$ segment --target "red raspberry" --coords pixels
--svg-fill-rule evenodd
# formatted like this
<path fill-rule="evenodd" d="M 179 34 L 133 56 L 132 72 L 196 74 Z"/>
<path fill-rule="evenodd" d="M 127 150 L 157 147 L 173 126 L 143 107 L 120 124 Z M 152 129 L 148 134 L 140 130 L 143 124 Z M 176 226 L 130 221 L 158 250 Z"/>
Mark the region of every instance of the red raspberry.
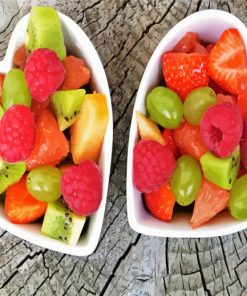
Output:
<path fill-rule="evenodd" d="M 148 193 L 159 189 L 172 175 L 173 171 L 175 167 L 175 161 L 172 152 L 167 148 L 155 141 L 151 140 L 142 140 L 136 144 L 134 148 L 134 160 L 133 164 L 134 180 L 135 187 L 141 192 Z"/>
<path fill-rule="evenodd" d="M 8 162 L 15 162 L 25 160 L 28 156 L 33 148 L 35 135 L 35 126 L 34 117 L 32 113 L 28 107 L 21 105 L 13 105 L 5 112 L 0 123 L 0 153 L 3 159 Z"/>
<path fill-rule="evenodd" d="M 102 177 L 99 169 L 97 165 L 94 161 L 86 160 L 79 165 L 76 165 L 69 168 L 65 171 L 62 177 L 61 184 L 61 188 L 63 195 L 64 199 L 68 205 L 71 210 L 77 214 L 82 215 L 89 215 L 98 210 L 102 197 Z"/>
<path fill-rule="evenodd" d="M 54 51 L 48 49 L 42 48 L 34 51 L 33 52 L 28 59 L 26 65 L 24 72 L 25 72 L 25 77 L 33 99 L 40 101 L 45 101 L 51 95 L 60 87 L 63 82 L 65 75 L 65 71 L 63 66 L 60 60 Z"/>
<path fill-rule="evenodd" d="M 239 144 L 243 129 L 243 123 L 240 111 L 237 105 L 230 103 L 222 103 L 209 107 L 202 117 L 200 129 L 203 140 L 209 150 L 213 152 L 217 156 L 223 158 L 229 157 L 234 150 L 237 146 Z"/>

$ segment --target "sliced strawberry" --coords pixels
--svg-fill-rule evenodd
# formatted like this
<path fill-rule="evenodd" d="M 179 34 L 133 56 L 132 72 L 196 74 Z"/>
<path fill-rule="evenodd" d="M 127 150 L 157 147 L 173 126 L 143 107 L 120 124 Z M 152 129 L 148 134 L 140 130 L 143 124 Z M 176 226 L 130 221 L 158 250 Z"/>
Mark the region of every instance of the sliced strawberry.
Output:
<path fill-rule="evenodd" d="M 243 79 L 247 79 L 247 63 L 245 49 L 243 41 L 238 30 L 234 28 L 229 29 L 225 30 L 211 51 L 209 58 L 208 70 L 210 77 L 214 80 L 223 88 L 233 94 L 239 94 L 240 91 L 239 80 Z"/>
<path fill-rule="evenodd" d="M 20 224 L 24 224 L 32 222 L 43 216 L 46 210 L 47 203 L 37 200 L 30 195 L 26 188 L 26 175 L 20 181 L 13 185 L 8 188 L 6 192 L 5 207 L 5 212 L 9 220 L 14 223 Z"/>
<path fill-rule="evenodd" d="M 242 116 L 244 120 L 247 120 L 247 94 L 240 94 L 238 97 L 237 103 L 241 111 Z"/>
<path fill-rule="evenodd" d="M 162 133 L 162 135 L 164 139 L 166 144 L 165 143 L 165 147 L 166 147 L 172 151 L 174 158 L 177 158 L 179 154 L 179 152 L 176 146 L 176 144 L 174 140 L 173 130 L 165 129 L 164 129 Z"/>
<path fill-rule="evenodd" d="M 208 44 L 206 47 L 207 52 L 210 54 L 214 46 L 214 44 Z"/>
<path fill-rule="evenodd" d="M 229 192 L 213 184 L 205 179 L 203 179 L 201 187 L 197 195 L 195 202 L 193 213 L 191 220 L 191 224 L 193 228 L 197 228 L 214 217 L 214 216 L 227 207 L 227 204 L 230 196 Z"/>
<path fill-rule="evenodd" d="M 210 78 L 209 80 L 209 84 L 208 86 L 212 88 L 215 92 L 217 94 L 228 94 L 228 92 L 220 87 L 215 81 Z"/>
<path fill-rule="evenodd" d="M 181 38 L 177 44 L 175 46 L 173 50 L 173 52 L 182 53 L 193 53 L 208 54 L 208 52 L 206 49 L 199 41 L 196 34 L 193 32 L 189 32 L 185 34 L 183 38 Z"/>
<path fill-rule="evenodd" d="M 173 210 L 175 203 L 175 197 L 171 189 L 171 187 L 169 183 L 168 183 L 164 185 L 158 190 L 150 193 L 146 193 L 144 198 L 145 200 L 146 205 L 148 209 L 152 214 L 155 217 L 163 221 L 167 222 L 172 218 Z"/>
<path fill-rule="evenodd" d="M 183 38 L 181 38 L 177 44 L 175 46 L 173 50 L 173 52 L 182 53 L 192 53 L 194 49 L 195 45 L 197 41 L 197 35 L 193 32 L 189 32 L 185 34 Z"/>
<path fill-rule="evenodd" d="M 162 58 L 163 75 L 167 86 L 172 89 L 180 95 L 183 100 L 189 92 L 195 88 L 209 85 L 208 84 L 209 78 L 207 74 L 208 55 L 204 54 L 200 54 L 194 53 L 190 54 L 178 53 L 165 53 Z"/>
<path fill-rule="evenodd" d="M 208 51 L 207 50 L 203 45 L 198 42 L 196 42 L 194 48 L 193 52 L 195 53 L 202 54 L 208 54 Z"/>

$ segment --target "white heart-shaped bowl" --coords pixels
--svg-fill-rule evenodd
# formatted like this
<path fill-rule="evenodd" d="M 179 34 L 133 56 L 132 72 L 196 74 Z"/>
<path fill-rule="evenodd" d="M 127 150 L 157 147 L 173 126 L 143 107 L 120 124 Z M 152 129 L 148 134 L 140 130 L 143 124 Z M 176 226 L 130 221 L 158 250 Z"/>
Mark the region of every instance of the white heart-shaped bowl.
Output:
<path fill-rule="evenodd" d="M 199 38 L 207 43 L 214 43 L 225 29 L 232 27 L 238 28 L 247 49 L 247 30 L 244 24 L 237 18 L 229 13 L 218 10 L 205 10 L 193 14 L 187 17 L 173 27 L 163 38 L 155 50 L 149 61 L 141 81 L 137 95 L 133 112 L 129 140 L 127 170 L 127 207 L 129 224 L 135 231 L 143 234 L 164 237 L 181 237 L 185 238 L 202 237 L 210 237 L 224 235 L 236 232 L 247 228 L 247 221 L 235 221 L 227 212 L 223 212 L 203 226 L 197 229 L 193 230 L 189 223 L 191 213 L 175 213 L 173 218 L 169 223 L 165 223 L 156 219 L 145 209 L 142 198 L 141 193 L 134 188 L 132 179 L 133 171 L 133 149 L 135 144 L 138 140 L 138 132 L 136 118 L 136 111 L 146 113 L 145 101 L 147 93 L 154 87 L 159 85 L 162 74 L 160 62 L 163 53 L 172 50 L 176 43 L 189 31 L 194 32 L 199 36 Z"/>
<path fill-rule="evenodd" d="M 111 161 L 113 134 L 113 126 L 111 101 L 108 83 L 104 69 L 96 50 L 88 37 L 82 30 L 73 20 L 61 13 L 58 13 L 62 24 L 66 46 L 68 51 L 79 57 L 83 57 L 91 71 L 92 75 L 92 88 L 96 91 L 106 94 L 109 114 L 109 120 L 103 144 L 99 162 L 103 178 L 103 195 L 101 204 L 97 212 L 90 217 L 88 228 L 81 238 L 76 246 L 71 246 L 57 240 L 45 236 L 41 234 L 41 224 L 35 224 L 19 225 L 13 224 L 6 219 L 3 204 L 0 207 L 0 227 L 21 238 L 39 246 L 49 249 L 68 254 L 79 256 L 85 256 L 91 254 L 95 249 L 99 239 L 103 221 L 108 189 Z M 15 50 L 25 42 L 27 25 L 29 14 L 21 19 L 16 26 L 12 34 L 4 60 L 0 62 L 0 72 L 7 73 L 12 67 L 12 61 Z"/>

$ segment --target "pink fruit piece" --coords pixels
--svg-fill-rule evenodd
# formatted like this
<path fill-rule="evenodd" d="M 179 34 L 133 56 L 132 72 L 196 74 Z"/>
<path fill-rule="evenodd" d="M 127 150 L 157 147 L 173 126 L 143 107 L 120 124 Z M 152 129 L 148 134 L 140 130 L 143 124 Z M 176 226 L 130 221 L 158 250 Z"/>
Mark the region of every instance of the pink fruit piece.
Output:
<path fill-rule="evenodd" d="M 79 215 L 83 215 L 87 216 L 98 210 L 102 197 L 102 178 L 101 173 L 99 168 L 95 162 L 90 160 L 84 160 L 80 165 L 76 165 L 72 166 L 65 171 L 62 176 L 61 183 L 61 188 L 64 199 L 68 205 L 71 210 L 75 213 Z"/>
<path fill-rule="evenodd" d="M 241 114 L 239 109 L 236 104 L 228 103 L 221 103 L 208 108 L 203 117 L 201 121 L 201 131 L 202 137 L 209 150 L 213 152 L 217 157 L 225 158 L 229 156 L 234 150 L 239 143 L 242 134 L 243 124 Z"/>
<path fill-rule="evenodd" d="M 243 124 L 243 131 L 240 143 L 240 150 L 242 166 L 246 169 L 247 167 L 247 121 L 244 121 Z"/>
<path fill-rule="evenodd" d="M 170 149 L 167 148 L 155 141 L 151 140 L 142 140 L 136 144 L 134 148 L 133 173 L 133 178 L 134 184 L 138 191 L 142 192 L 147 193 L 157 190 L 167 181 L 171 178 L 173 172 L 175 167 L 175 160 L 172 153 Z"/>
<path fill-rule="evenodd" d="M 25 160 L 28 156 L 33 148 L 35 135 L 35 126 L 34 117 L 32 113 L 28 107 L 21 105 L 13 105 L 5 112 L 0 122 L 0 152 L 1 156 L 5 161 L 10 162 L 15 162 Z"/>
<path fill-rule="evenodd" d="M 26 80 L 32 96 L 34 100 L 40 101 L 44 101 L 56 91 L 60 87 L 63 82 L 65 75 L 65 71 L 63 66 L 60 60 L 54 51 L 48 49 L 43 48 L 33 51 L 28 59 L 24 71 Z"/>
<path fill-rule="evenodd" d="M 217 94 L 217 104 L 225 103 L 229 103 L 236 104 L 236 98 L 235 100 L 234 96 L 230 95 Z"/>

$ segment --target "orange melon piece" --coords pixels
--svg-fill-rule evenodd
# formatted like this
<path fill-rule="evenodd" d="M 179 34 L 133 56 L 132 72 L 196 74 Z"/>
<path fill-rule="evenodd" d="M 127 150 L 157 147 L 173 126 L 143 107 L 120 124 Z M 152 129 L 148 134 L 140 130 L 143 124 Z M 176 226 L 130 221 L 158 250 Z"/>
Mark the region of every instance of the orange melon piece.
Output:
<path fill-rule="evenodd" d="M 156 123 L 149 119 L 141 113 L 140 112 L 136 112 L 137 124 L 139 132 L 141 139 L 146 140 L 154 140 L 158 142 L 163 145 L 165 145 L 165 141 Z"/>
<path fill-rule="evenodd" d="M 74 163 L 77 164 L 81 163 L 84 159 L 97 161 L 99 157 L 105 133 L 107 126 L 109 114 L 108 115 L 107 101 L 105 95 L 100 93 L 86 94 L 85 98 L 81 112 L 77 120 L 70 129 L 71 139 L 71 151 Z"/>

